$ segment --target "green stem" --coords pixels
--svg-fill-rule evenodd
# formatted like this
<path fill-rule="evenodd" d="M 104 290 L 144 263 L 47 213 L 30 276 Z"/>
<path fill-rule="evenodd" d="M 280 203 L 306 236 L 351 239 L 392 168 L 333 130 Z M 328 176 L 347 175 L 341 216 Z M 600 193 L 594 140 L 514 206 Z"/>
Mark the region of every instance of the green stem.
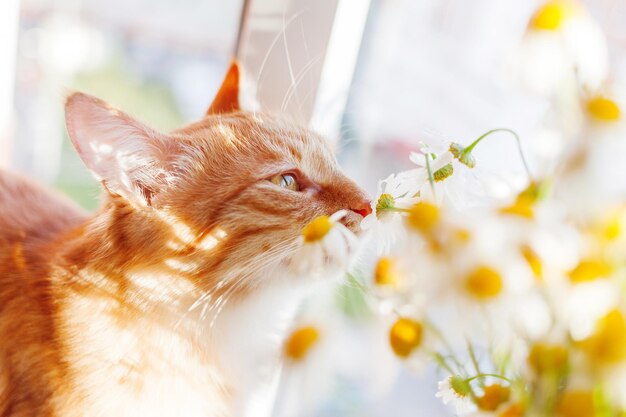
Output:
<path fill-rule="evenodd" d="M 441 367 L 447 371 L 452 375 L 456 374 L 456 373 L 448 364 L 444 356 L 437 352 L 434 352 L 433 355 L 435 359 L 435 360 L 439 365 Z"/>
<path fill-rule="evenodd" d="M 480 378 L 491 377 L 500 379 L 505 381 L 510 384 L 514 383 L 510 379 L 500 375 L 496 374 L 485 373 L 483 374 L 479 374 L 472 377 L 466 379 L 466 382 L 470 382 L 476 379 Z"/>
<path fill-rule="evenodd" d="M 505 357 L 502 360 L 499 367 L 499 372 L 503 374 L 507 366 L 511 356 L 510 352 L 507 352 Z"/>
<path fill-rule="evenodd" d="M 354 288 L 355 288 L 362 291 L 363 293 L 367 294 L 369 289 L 368 287 L 352 274 L 348 272 L 347 277 L 347 283 L 352 284 Z"/>
<path fill-rule="evenodd" d="M 473 365 L 478 376 L 479 375 L 483 375 L 479 367 L 479 365 L 472 345 L 470 341 L 468 339 L 467 341 L 467 346 L 470 357 Z M 484 381 L 483 381 L 479 379 L 479 381 L 480 385 L 484 387 Z"/>
<path fill-rule="evenodd" d="M 391 207 L 393 208 L 385 209 L 386 211 L 390 211 L 397 212 L 406 213 L 410 212 L 410 210 L 406 208 L 405 208 Z"/>
<path fill-rule="evenodd" d="M 409 209 L 403 208 L 392 207 L 388 207 L 386 208 L 377 210 L 378 213 L 391 212 L 405 213 L 409 213 L 410 211 Z"/>
<path fill-rule="evenodd" d="M 429 181 L 433 195 L 434 199 L 436 196 L 435 187 L 434 182 L 435 184 L 434 178 L 430 164 L 429 155 L 430 154 L 424 154 L 426 165 L 428 176 Z"/>
<path fill-rule="evenodd" d="M 520 138 L 516 132 L 510 129 L 506 128 L 497 128 L 488 131 L 479 137 L 467 147 L 465 149 L 463 152 L 464 156 L 470 154 L 475 147 L 479 143 L 486 137 L 493 133 L 500 132 L 507 132 L 513 135 L 517 143 L 519 153 L 526 172 L 530 180 L 533 178 L 525 157 L 521 144 Z"/>
<path fill-rule="evenodd" d="M 448 355 L 454 363 L 458 369 L 457 372 L 458 373 L 466 375 L 467 374 L 462 363 L 458 360 L 454 354 L 454 351 L 450 343 L 445 336 L 434 323 L 427 318 L 424 318 L 423 322 L 430 330 L 434 335 L 438 337 L 448 351 L 449 355 Z"/>

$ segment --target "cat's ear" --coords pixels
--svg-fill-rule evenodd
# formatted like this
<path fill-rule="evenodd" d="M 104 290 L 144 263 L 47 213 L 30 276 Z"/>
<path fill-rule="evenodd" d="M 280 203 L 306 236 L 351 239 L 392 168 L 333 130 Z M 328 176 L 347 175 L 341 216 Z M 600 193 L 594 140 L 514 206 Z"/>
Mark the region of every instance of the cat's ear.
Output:
<path fill-rule="evenodd" d="M 169 183 L 172 177 L 168 162 L 174 153 L 176 145 L 174 140 L 152 129 L 99 99 L 82 93 L 74 93 L 67 98 L 65 107 L 67 128 L 73 144 L 86 166 L 101 181 L 110 193 L 122 196 L 131 201 L 149 205 L 156 194 Z"/>
<path fill-rule="evenodd" d="M 238 61 L 233 58 L 225 78 L 218 92 L 211 105 L 207 111 L 206 115 L 234 112 L 240 110 L 239 99 L 240 71 Z"/>

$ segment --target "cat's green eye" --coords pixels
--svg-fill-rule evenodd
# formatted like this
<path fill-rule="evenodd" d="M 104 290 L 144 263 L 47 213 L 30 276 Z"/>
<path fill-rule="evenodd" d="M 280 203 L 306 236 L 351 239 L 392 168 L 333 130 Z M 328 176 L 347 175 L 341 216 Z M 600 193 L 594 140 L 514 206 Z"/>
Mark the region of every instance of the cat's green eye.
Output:
<path fill-rule="evenodd" d="M 294 175 L 288 174 L 280 174 L 271 178 L 269 181 L 281 187 L 294 191 L 299 191 L 299 186 Z"/>

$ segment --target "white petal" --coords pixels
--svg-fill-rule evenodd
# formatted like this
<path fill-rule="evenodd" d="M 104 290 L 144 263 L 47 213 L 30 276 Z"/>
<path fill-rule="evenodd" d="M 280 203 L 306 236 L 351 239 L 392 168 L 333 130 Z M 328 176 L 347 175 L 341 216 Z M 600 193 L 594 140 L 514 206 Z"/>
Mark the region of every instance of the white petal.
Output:
<path fill-rule="evenodd" d="M 347 210 L 343 209 L 332 214 L 329 218 L 332 222 L 336 222 L 343 218 L 348 212 Z"/>
<path fill-rule="evenodd" d="M 447 165 L 454 159 L 453 155 L 449 152 L 444 152 L 444 153 L 437 157 L 431 164 L 431 168 L 432 172 L 435 172 Z"/>
<path fill-rule="evenodd" d="M 411 152 L 410 156 L 409 157 L 410 161 L 417 165 L 421 167 L 425 167 L 426 166 L 424 153 Z"/>
<path fill-rule="evenodd" d="M 366 230 L 368 230 L 374 227 L 378 221 L 376 214 L 373 211 L 373 213 L 367 216 L 363 219 L 362 220 L 360 224 L 361 229 Z"/>

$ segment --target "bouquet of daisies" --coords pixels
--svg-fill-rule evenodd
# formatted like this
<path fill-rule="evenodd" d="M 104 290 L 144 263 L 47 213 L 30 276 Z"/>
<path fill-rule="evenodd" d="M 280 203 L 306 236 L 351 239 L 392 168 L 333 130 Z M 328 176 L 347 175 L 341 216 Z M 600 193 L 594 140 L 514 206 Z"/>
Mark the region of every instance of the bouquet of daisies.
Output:
<path fill-rule="evenodd" d="M 537 136 L 552 153 L 535 158 L 532 172 L 524 156 L 519 136 L 511 129 L 493 129 L 467 144 L 430 140 L 409 156 L 415 168 L 394 174 L 380 182 L 378 195 L 372 203 L 372 214 L 364 219 L 361 227 L 369 231 L 377 247 L 377 256 L 368 269 L 365 292 L 378 313 L 390 323 L 387 332 L 389 348 L 409 368 L 418 372 L 422 364 L 435 363 L 443 375 L 436 395 L 459 415 L 510 417 L 522 416 L 597 417 L 626 416 L 626 125 L 622 118 L 618 90 L 610 82 L 607 50 L 601 31 L 582 6 L 574 0 L 552 0 L 540 7 L 531 19 L 517 54 L 515 66 L 521 81 L 551 104 Z M 525 183 L 505 196 L 493 194 L 474 151 L 508 135 L 517 148 L 525 170 Z M 337 253 L 330 231 L 341 241 L 348 236 L 333 218 L 318 218 L 303 231 L 303 241 L 316 250 Z M 319 332 L 309 327 L 295 331 L 286 346 L 286 356 L 299 358 L 315 344 Z"/>
<path fill-rule="evenodd" d="M 508 135 L 520 144 L 516 133 L 507 129 L 493 129 L 466 146 L 456 142 L 423 144 L 410 158 L 416 168 L 389 176 L 381 182 L 372 215 L 364 220 L 363 227 L 370 230 L 378 247 L 378 257 L 370 270 L 371 284 L 368 289 L 380 314 L 390 317 L 389 343 L 394 353 L 414 370 L 423 362 L 434 361 L 444 374 L 437 396 L 454 407 L 457 415 L 506 416 L 546 416 L 581 417 L 626 415 L 626 161 L 626 126 L 621 118 L 619 101 L 609 88 L 601 32 L 579 3 L 559 0 L 546 3 L 534 14 L 519 52 L 522 59 L 534 62 L 544 56 L 559 57 L 545 75 L 536 65 L 519 65 L 522 80 L 553 103 L 543 130 L 562 144 L 556 156 L 531 173 L 520 149 L 527 176 L 526 185 L 506 198 L 492 198 L 483 183 L 474 150 Z M 591 48 L 579 39 L 597 43 Z"/>

